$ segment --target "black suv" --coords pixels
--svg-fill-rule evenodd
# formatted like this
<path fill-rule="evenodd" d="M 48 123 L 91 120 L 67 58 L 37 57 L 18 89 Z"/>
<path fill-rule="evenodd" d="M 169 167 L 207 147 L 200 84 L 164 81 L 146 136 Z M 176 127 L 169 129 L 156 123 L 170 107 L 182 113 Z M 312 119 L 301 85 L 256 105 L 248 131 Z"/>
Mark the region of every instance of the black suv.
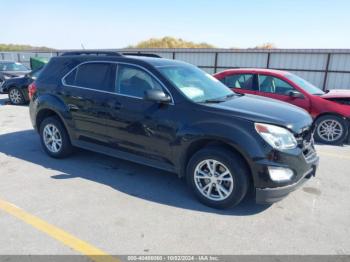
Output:
<path fill-rule="evenodd" d="M 64 54 L 51 59 L 38 78 L 29 88 L 30 100 L 30 114 L 33 126 L 38 130 L 44 150 L 52 157 L 60 158 L 69 155 L 74 147 L 82 148 L 177 173 L 179 177 L 185 177 L 197 197 L 207 205 L 218 208 L 223 208 L 238 204 L 245 196 L 250 189 L 254 189 L 257 203 L 271 203 L 281 199 L 315 174 L 318 158 L 314 149 L 312 119 L 305 111 L 289 104 L 251 95 L 243 95 L 234 93 L 220 82 L 193 65 L 178 61 L 146 56 L 127 55 L 109 52 L 94 53 L 80 52 Z"/>

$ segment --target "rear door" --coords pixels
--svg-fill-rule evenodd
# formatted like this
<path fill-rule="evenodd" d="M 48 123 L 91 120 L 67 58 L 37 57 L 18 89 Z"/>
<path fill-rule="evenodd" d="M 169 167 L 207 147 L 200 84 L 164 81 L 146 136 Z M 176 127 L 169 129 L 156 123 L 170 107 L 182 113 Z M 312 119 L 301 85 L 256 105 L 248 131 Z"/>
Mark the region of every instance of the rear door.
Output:
<path fill-rule="evenodd" d="M 308 98 L 304 96 L 301 98 L 290 97 L 289 92 L 292 91 L 299 91 L 290 84 L 278 77 L 270 75 L 258 74 L 258 82 L 259 90 L 255 93 L 258 95 L 268 97 L 289 103 L 293 104 L 304 109 L 308 111 L 310 110 L 310 102 Z"/>
<path fill-rule="evenodd" d="M 255 94 L 257 87 L 256 75 L 252 73 L 240 73 L 242 74 L 237 74 L 229 75 L 225 76 L 221 81 L 227 86 L 233 90 L 238 93 L 249 94 Z"/>
<path fill-rule="evenodd" d="M 69 109 L 71 114 L 73 123 L 75 127 L 79 140 L 85 140 L 91 142 L 107 142 L 106 125 L 106 120 L 109 116 L 109 111 L 110 109 L 107 103 L 108 97 L 113 95 L 115 74 L 115 64 L 102 62 L 88 62 L 80 65 L 70 73 L 63 79 L 63 87 L 60 93 Z"/>

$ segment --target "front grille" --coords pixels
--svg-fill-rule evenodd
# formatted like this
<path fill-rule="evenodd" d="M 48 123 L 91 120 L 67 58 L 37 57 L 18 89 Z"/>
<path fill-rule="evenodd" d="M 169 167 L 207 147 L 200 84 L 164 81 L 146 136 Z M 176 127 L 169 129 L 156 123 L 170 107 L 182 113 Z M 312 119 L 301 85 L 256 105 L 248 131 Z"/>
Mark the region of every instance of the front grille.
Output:
<path fill-rule="evenodd" d="M 302 149 L 306 162 L 308 162 L 309 163 L 314 161 L 317 157 L 317 155 L 314 147 L 314 143 L 313 134 L 315 129 L 312 125 L 312 127 L 304 129 L 302 132 L 296 135 L 295 136 L 296 140 L 298 144 L 298 147 Z"/>

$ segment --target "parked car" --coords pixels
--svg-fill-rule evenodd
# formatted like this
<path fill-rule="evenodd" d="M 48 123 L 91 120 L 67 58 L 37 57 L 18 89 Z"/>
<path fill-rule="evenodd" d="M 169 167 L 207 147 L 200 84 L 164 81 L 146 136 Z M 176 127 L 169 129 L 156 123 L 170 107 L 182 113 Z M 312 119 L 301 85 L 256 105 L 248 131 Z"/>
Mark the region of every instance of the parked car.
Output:
<path fill-rule="evenodd" d="M 20 105 L 25 104 L 29 102 L 28 90 L 28 86 L 37 78 L 40 73 L 42 69 L 42 68 L 31 71 L 28 75 L 27 73 L 24 77 L 16 77 L 9 79 L 4 82 L 0 88 L 0 92 L 3 93 L 7 93 L 9 98 L 10 102 L 15 105 Z"/>
<path fill-rule="evenodd" d="M 22 64 L 17 62 L 11 61 L 0 60 L 0 89 L 4 81 L 14 77 L 23 76 L 31 71 L 28 68 Z"/>
<path fill-rule="evenodd" d="M 64 53 L 51 59 L 37 79 L 29 86 L 30 104 L 30 115 L 33 126 L 38 131 L 43 148 L 48 155 L 55 158 L 67 157 L 74 147 L 82 148 L 176 173 L 181 177 L 185 177 L 197 197 L 205 204 L 217 208 L 223 208 L 236 205 L 244 198 L 250 188 L 254 190 L 257 203 L 270 203 L 280 200 L 314 175 L 318 162 L 312 139 L 312 119 L 309 114 L 300 108 L 270 99 L 255 96 L 235 94 L 222 83 L 193 65 L 178 61 L 151 57 L 127 56 L 116 53 L 106 52 L 97 55 L 85 52 Z"/>
<path fill-rule="evenodd" d="M 224 71 L 214 75 L 218 79 L 237 93 L 252 94 L 276 99 L 293 104 L 302 108 L 309 112 L 313 118 L 316 126 L 315 139 L 320 142 L 328 144 L 342 144 L 348 139 L 350 122 L 350 90 L 332 90 L 325 92 L 298 76 L 289 72 L 276 70 L 264 69 L 234 69 Z"/>

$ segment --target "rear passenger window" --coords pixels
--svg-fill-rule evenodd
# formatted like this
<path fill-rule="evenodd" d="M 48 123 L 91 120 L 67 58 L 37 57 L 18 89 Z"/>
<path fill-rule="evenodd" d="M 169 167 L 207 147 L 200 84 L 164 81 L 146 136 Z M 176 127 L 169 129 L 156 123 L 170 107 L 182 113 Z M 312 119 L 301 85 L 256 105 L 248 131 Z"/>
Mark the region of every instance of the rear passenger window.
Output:
<path fill-rule="evenodd" d="M 238 75 L 234 75 L 226 76 L 224 79 L 224 84 L 225 84 L 230 88 L 240 88 L 249 90 L 253 90 L 254 82 L 254 75 L 252 74 L 236 74 Z"/>
<path fill-rule="evenodd" d="M 103 91 L 114 92 L 114 81 L 115 75 L 114 77 L 115 72 L 113 64 L 107 63 L 87 63 L 81 65 L 70 73 L 64 80 L 67 85 L 71 85 L 86 88 L 94 89 Z"/>

